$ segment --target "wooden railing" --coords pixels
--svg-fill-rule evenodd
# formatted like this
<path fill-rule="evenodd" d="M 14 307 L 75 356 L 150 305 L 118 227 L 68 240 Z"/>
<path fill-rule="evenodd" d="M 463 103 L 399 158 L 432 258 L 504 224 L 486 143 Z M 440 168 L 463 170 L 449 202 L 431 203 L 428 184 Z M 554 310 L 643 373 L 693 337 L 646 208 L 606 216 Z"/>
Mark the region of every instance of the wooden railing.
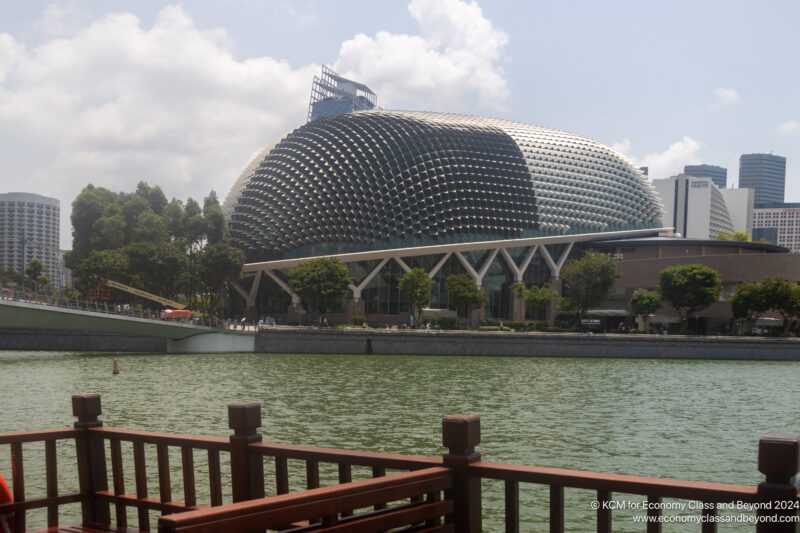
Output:
<path fill-rule="evenodd" d="M 80 502 L 84 499 L 81 492 L 60 493 L 58 486 L 58 468 L 56 448 L 57 441 L 64 440 L 73 440 L 81 434 L 75 429 L 38 431 L 14 433 L 0 435 L 0 445 L 9 445 L 13 477 L 10 484 L 14 497 L 14 503 L 0 504 L 0 517 L 9 514 L 13 514 L 16 532 L 26 531 L 26 512 L 31 510 L 47 508 L 47 522 L 48 528 L 59 524 L 59 507 L 67 504 Z M 25 473 L 23 447 L 27 443 L 44 443 L 45 464 L 46 492 L 45 496 L 26 497 Z"/>
<path fill-rule="evenodd" d="M 453 503 L 446 495 L 452 484 L 452 476 L 447 468 L 435 467 L 427 469 L 378 478 L 346 483 L 331 487 L 318 488 L 295 493 L 248 501 L 212 509 L 195 511 L 163 517 L 159 520 L 159 533 L 223 533 L 235 531 L 283 530 L 289 526 L 293 532 L 306 531 L 397 531 L 397 527 L 418 531 L 453 531 L 452 524 L 445 525 L 442 520 L 453 512 Z M 372 507 L 361 513 L 355 511 Z"/>
<path fill-rule="evenodd" d="M 685 481 L 485 462 L 476 449 L 480 442 L 480 420 L 477 416 L 457 415 L 443 418 L 443 443 L 448 450 L 441 458 L 354 451 L 262 442 L 260 405 L 252 402 L 229 405 L 229 427 L 235 431 L 228 439 L 106 428 L 98 418 L 101 412 L 99 395 L 77 395 L 72 398 L 75 428 L 0 435 L 0 446 L 10 446 L 14 503 L 0 504 L 0 516 L 13 512 L 15 532 L 26 531 L 27 512 L 46 508 L 48 528 L 59 524 L 61 506 L 80 503 L 83 522 L 128 526 L 127 511 L 136 512 L 138 530 L 150 531 L 157 512 L 160 532 L 231 531 L 447 531 L 477 533 L 482 530 L 481 482 L 489 479 L 505 483 L 505 532 L 516 533 L 521 529 L 520 487 L 534 485 L 549 487 L 549 531 L 557 533 L 565 531 L 565 489 L 590 491 L 596 532 L 612 532 L 612 514 L 617 494 L 635 495 L 648 503 L 641 529 L 651 533 L 662 531 L 660 504 L 667 498 L 696 501 L 697 531 L 717 532 L 717 505 L 738 502 L 760 506 L 755 517 L 761 521 L 752 528 L 759 532 L 796 532 L 796 509 L 800 502 L 795 476 L 800 468 L 800 435 L 768 435 L 759 442 L 758 465 L 766 480 L 757 486 Z M 22 444 L 44 443 L 44 481 L 32 485 L 43 487 L 46 494 L 28 497 Z M 75 460 L 66 469 L 57 463 L 57 442 L 61 441 L 74 442 Z M 58 481 L 63 472 L 74 472 L 79 491 L 61 492 Z M 354 467 L 369 471 L 366 479 L 353 480 Z M 265 474 L 265 458 L 274 462 L 274 478 Z M 148 490 L 148 480 L 158 484 L 157 496 Z M 176 500 L 173 486 L 180 487 L 184 501 Z M 126 487 L 125 480 L 132 478 L 134 487 Z M 297 487 L 297 480 L 305 477 L 303 487 Z M 299 462 L 299 472 L 289 472 Z M 199 452 L 204 460 L 195 462 Z"/>

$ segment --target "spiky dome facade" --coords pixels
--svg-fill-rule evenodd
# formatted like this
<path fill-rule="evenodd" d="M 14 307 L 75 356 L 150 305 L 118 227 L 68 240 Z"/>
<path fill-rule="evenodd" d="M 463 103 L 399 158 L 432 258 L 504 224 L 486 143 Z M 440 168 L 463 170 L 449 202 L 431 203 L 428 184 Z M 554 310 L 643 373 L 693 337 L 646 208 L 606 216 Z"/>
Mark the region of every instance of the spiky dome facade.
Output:
<path fill-rule="evenodd" d="M 396 111 L 364 111 L 320 119 L 301 126 L 258 156 L 236 183 L 226 203 L 233 240 L 252 261 L 440 244 L 659 227 L 663 209 L 651 185 L 637 169 L 610 148 L 576 135 L 517 122 L 450 114 Z"/>

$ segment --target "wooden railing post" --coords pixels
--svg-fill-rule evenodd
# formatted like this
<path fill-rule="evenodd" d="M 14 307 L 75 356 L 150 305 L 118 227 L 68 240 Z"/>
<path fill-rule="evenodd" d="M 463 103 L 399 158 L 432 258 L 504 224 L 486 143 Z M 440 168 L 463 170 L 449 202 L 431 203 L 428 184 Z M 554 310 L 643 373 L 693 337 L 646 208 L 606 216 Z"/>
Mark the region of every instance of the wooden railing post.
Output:
<path fill-rule="evenodd" d="M 455 531 L 462 533 L 480 533 L 482 528 L 481 501 L 481 478 L 469 476 L 468 469 L 469 464 L 480 461 L 480 453 L 475 451 L 474 447 L 480 443 L 480 417 L 473 415 L 453 415 L 443 418 L 443 445 L 449 449 L 443 457 L 443 465 L 453 470 L 453 486 L 451 494 L 454 501 L 454 514 L 448 520 L 454 523 Z"/>
<path fill-rule="evenodd" d="M 101 502 L 95 495 L 98 491 L 108 491 L 108 486 L 104 443 L 102 437 L 93 435 L 89 432 L 89 428 L 102 427 L 103 423 L 97 418 L 101 413 L 101 402 L 99 394 L 80 394 L 72 396 L 72 403 L 73 415 L 79 419 L 73 424 L 76 429 L 82 430 L 81 434 L 76 438 L 76 450 L 80 491 L 83 495 L 82 504 L 82 518 L 84 523 L 93 522 L 104 524 L 110 524 L 110 515 L 109 504 Z"/>
<path fill-rule="evenodd" d="M 259 403 L 253 402 L 243 402 L 228 405 L 229 427 L 234 430 L 234 434 L 230 436 L 230 449 L 232 496 L 234 502 L 265 497 L 263 460 L 260 455 L 250 454 L 248 448 L 249 444 L 262 441 L 262 437 L 258 430 L 261 425 L 261 408 Z"/>
<path fill-rule="evenodd" d="M 775 434 L 767 435 L 759 440 L 758 468 L 761 473 L 765 475 L 765 481 L 758 485 L 758 504 L 763 507 L 758 509 L 757 514 L 759 521 L 756 528 L 757 533 L 794 533 L 796 529 L 796 522 L 782 520 L 790 520 L 797 515 L 796 507 L 798 486 L 795 480 L 795 476 L 800 468 L 800 435 L 792 434 Z"/>

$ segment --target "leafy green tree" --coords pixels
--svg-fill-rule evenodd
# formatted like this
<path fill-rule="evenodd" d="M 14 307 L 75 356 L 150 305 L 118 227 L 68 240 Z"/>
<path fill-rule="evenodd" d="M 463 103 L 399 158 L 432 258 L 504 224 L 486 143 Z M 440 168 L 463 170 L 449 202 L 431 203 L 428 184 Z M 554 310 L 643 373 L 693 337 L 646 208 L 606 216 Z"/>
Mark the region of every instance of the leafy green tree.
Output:
<path fill-rule="evenodd" d="M 164 208 L 164 216 L 169 236 L 172 240 L 185 240 L 185 230 L 186 218 L 183 204 L 180 200 L 174 199 Z"/>
<path fill-rule="evenodd" d="M 177 244 L 164 241 L 160 242 L 145 242 L 132 243 L 123 249 L 129 263 L 129 283 L 133 286 L 164 297 L 174 299 L 184 292 L 184 288 L 180 283 L 182 276 L 188 265 L 188 259 L 182 248 Z"/>
<path fill-rule="evenodd" d="M 130 242 L 164 243 L 169 241 L 166 220 L 162 217 L 150 210 L 141 213 L 137 218 L 136 223 L 130 234 Z"/>
<path fill-rule="evenodd" d="M 126 244 L 138 240 L 138 235 L 136 235 L 134 230 L 137 226 L 140 216 L 147 212 L 153 212 L 148 202 L 143 196 L 132 194 L 124 195 L 124 199 L 121 205 L 121 211 L 126 223 Z"/>
<path fill-rule="evenodd" d="M 43 275 L 45 268 L 43 262 L 37 258 L 33 258 L 25 268 L 25 274 L 34 284 L 34 290 L 37 291 L 40 284 L 46 284 L 50 282 L 49 277 Z"/>
<path fill-rule="evenodd" d="M 468 315 L 470 310 L 480 308 L 486 304 L 487 298 L 483 290 L 479 289 L 472 277 L 467 274 L 452 274 L 445 279 L 445 287 L 449 294 L 450 301 L 458 309 L 465 308 Z"/>
<path fill-rule="evenodd" d="M 408 298 L 416 318 L 415 323 L 419 325 L 421 312 L 424 306 L 430 303 L 431 290 L 434 282 L 423 268 L 417 267 L 404 274 L 399 283 L 399 290 L 400 294 Z"/>
<path fill-rule="evenodd" d="M 776 276 L 774 277 L 766 277 L 761 284 L 765 302 L 769 309 L 774 310 L 782 316 L 784 332 L 788 329 L 789 318 L 800 315 L 800 287 L 794 282 L 786 280 L 782 277 Z"/>
<path fill-rule="evenodd" d="M 346 267 L 338 258 L 326 257 L 321 257 L 302 262 L 295 267 L 289 270 L 289 288 L 305 302 L 312 305 L 314 309 L 323 314 L 335 311 L 340 309 L 342 297 L 347 293 L 349 286 L 353 281 Z"/>
<path fill-rule="evenodd" d="M 201 282 L 205 291 L 209 295 L 207 312 L 212 315 L 214 309 L 219 309 L 219 316 L 223 315 L 220 306 L 220 295 L 229 293 L 231 284 L 240 278 L 245 258 L 243 253 L 236 249 L 226 242 L 218 242 L 207 245 L 198 255 L 198 264 Z"/>
<path fill-rule="evenodd" d="M 100 218 L 92 225 L 92 233 L 89 239 L 92 250 L 101 249 L 112 249 L 122 247 L 126 243 L 127 227 L 125 219 L 120 212 L 112 215 L 107 215 Z"/>
<path fill-rule="evenodd" d="M 99 277 L 103 277 L 114 280 L 124 282 L 129 282 L 129 263 L 127 254 L 120 250 L 93 250 L 86 259 L 81 262 L 76 272 L 83 279 L 96 281 Z"/>
<path fill-rule="evenodd" d="M 12 270 L 0 267 L 0 285 L 4 287 L 9 284 L 9 282 L 15 281 L 19 279 L 19 274 L 18 274 Z"/>
<path fill-rule="evenodd" d="M 718 240 L 732 241 L 747 242 L 751 242 L 751 237 L 746 232 L 740 231 L 733 232 L 735 233 L 718 232 L 715 238 Z"/>
<path fill-rule="evenodd" d="M 750 331 L 757 320 L 770 308 L 765 297 L 765 292 L 761 283 L 745 282 L 739 284 L 733 296 L 729 299 L 729 303 L 733 317 L 737 319 L 742 319 L 747 323 L 746 331 Z"/>
<path fill-rule="evenodd" d="M 699 311 L 705 309 L 718 300 L 721 290 L 721 283 L 718 273 L 713 269 L 707 266 L 698 264 L 669 266 L 659 273 L 659 289 L 662 300 L 675 308 L 680 317 L 683 331 L 689 325 L 685 322 Z"/>
<path fill-rule="evenodd" d="M 85 187 L 72 203 L 71 220 L 73 228 L 72 262 L 66 265 L 71 268 L 75 268 L 82 260 L 86 258 L 92 248 L 91 239 L 95 222 L 103 216 L 107 208 L 118 201 L 118 195 L 104 188 L 97 188 L 90 184 Z"/>
<path fill-rule="evenodd" d="M 543 309 L 555 299 L 558 295 L 557 291 L 551 287 L 547 286 L 526 288 L 523 283 L 518 282 L 511 285 L 510 289 L 517 294 L 526 303 L 526 309 L 530 312 L 536 312 Z"/>
<path fill-rule="evenodd" d="M 215 243 L 230 240 L 224 215 L 215 192 L 212 190 L 210 194 L 204 199 L 203 215 L 208 243 Z"/>
<path fill-rule="evenodd" d="M 617 264 L 609 255 L 593 252 L 588 252 L 580 259 L 568 261 L 560 271 L 564 286 L 564 292 L 567 298 L 563 298 L 559 308 L 566 311 L 575 313 L 578 324 L 587 310 L 600 304 L 607 296 L 614 283 L 620 276 L 617 269 Z"/>
<path fill-rule="evenodd" d="M 141 181 L 137 184 L 137 188 L 135 194 L 145 200 L 152 211 L 158 215 L 162 215 L 166 206 L 168 205 L 167 200 L 160 187 L 156 186 L 151 187 L 146 183 Z"/>
<path fill-rule="evenodd" d="M 636 317 L 641 317 L 646 326 L 648 316 L 656 312 L 661 307 L 661 303 L 658 292 L 641 288 L 634 291 L 630 303 L 632 313 Z"/>

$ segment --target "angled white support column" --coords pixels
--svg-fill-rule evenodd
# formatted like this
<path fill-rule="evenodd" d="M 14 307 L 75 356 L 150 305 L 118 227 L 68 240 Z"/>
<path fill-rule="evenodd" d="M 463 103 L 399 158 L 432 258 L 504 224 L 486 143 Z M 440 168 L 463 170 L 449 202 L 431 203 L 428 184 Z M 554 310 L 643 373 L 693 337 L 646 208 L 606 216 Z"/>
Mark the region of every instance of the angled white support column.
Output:
<path fill-rule="evenodd" d="M 256 272 L 254 280 L 248 295 L 247 296 L 247 307 L 255 307 L 255 303 L 263 273 L 263 271 Z"/>
<path fill-rule="evenodd" d="M 394 259 L 399 265 L 406 273 L 410 272 L 412 270 L 405 262 L 402 258 L 398 257 L 394 257 Z"/>
<path fill-rule="evenodd" d="M 243 299 L 247 300 L 248 298 L 248 294 L 243 288 L 238 285 L 238 281 L 232 285 L 235 290 L 241 295 Z"/>
<path fill-rule="evenodd" d="M 374 277 L 385 265 L 389 260 L 389 258 L 383 258 L 379 263 L 374 270 L 369 273 L 361 282 L 358 286 L 350 283 L 350 288 L 353 294 L 353 300 L 357 301 L 361 299 L 361 292 Z"/>
<path fill-rule="evenodd" d="M 285 291 L 291 296 L 292 300 L 292 304 L 300 304 L 301 300 L 299 296 L 292 292 L 287 284 L 280 279 L 273 271 L 269 270 L 262 271 L 266 274 L 274 281 Z"/>
<path fill-rule="evenodd" d="M 569 242 L 566 248 L 556 263 L 545 246 L 541 246 L 542 253 L 551 271 L 551 276 L 554 278 L 560 278 L 560 270 L 563 266 L 572 249 L 574 242 Z"/>
<path fill-rule="evenodd" d="M 452 255 L 452 252 L 448 252 L 442 257 L 428 274 L 432 280 L 436 274 Z"/>
<path fill-rule="evenodd" d="M 456 255 L 468 271 L 473 278 L 478 288 L 481 287 L 483 278 L 488 271 L 488 270 L 498 253 L 499 249 L 494 249 L 483 265 L 480 271 L 476 271 L 469 263 L 460 251 L 455 252 Z"/>
<path fill-rule="evenodd" d="M 510 255 L 506 248 L 502 248 L 500 251 L 505 259 L 507 264 L 512 270 L 514 273 L 516 282 L 522 282 L 525 273 L 529 265 L 536 253 L 540 245 L 536 245 L 531 247 L 530 247 L 521 265 L 518 266 Z"/>

